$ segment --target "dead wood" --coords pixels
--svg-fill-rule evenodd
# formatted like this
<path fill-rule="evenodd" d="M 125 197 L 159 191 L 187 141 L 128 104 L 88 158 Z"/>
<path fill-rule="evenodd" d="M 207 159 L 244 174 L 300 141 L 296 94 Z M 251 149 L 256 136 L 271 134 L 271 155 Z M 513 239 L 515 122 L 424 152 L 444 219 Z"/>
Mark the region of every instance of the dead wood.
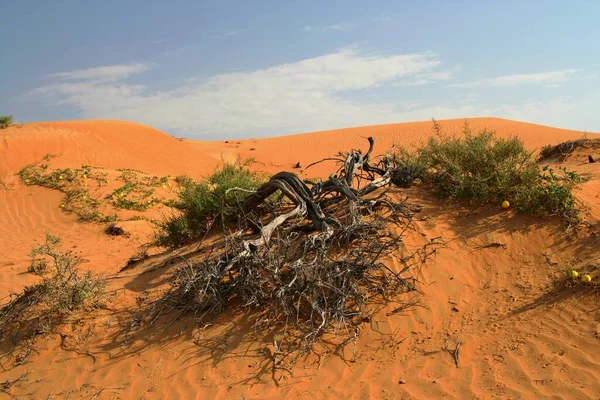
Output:
<path fill-rule="evenodd" d="M 172 286 L 160 300 L 152 304 L 149 319 L 153 323 L 161 315 L 177 309 L 176 316 L 184 312 L 193 312 L 199 321 L 218 314 L 234 304 L 251 313 L 257 327 L 282 336 L 277 343 L 277 360 L 273 359 L 273 375 L 277 369 L 292 374 L 282 363 L 290 352 L 311 348 L 325 333 L 334 331 L 356 340 L 359 325 L 388 303 L 395 303 L 393 314 L 415 303 L 414 298 L 403 299 L 402 294 L 415 291 L 415 280 L 405 275 L 412 268 L 422 266 L 435 251 L 436 240 L 397 260 L 400 270 L 391 269 L 384 261 L 402 247 L 404 233 L 410 226 L 413 215 L 420 209 L 410 204 L 406 198 L 389 196 L 384 188 L 396 182 L 412 182 L 405 172 L 399 171 L 391 158 L 384 157 L 373 160 L 374 138 L 368 138 L 369 148 L 364 154 L 359 150 L 338 154 L 339 169 L 323 182 L 302 181 L 296 174 L 284 171 L 276 174 L 254 192 L 248 194 L 240 205 L 238 229 L 232 232 L 225 227 L 220 249 L 213 251 L 200 262 L 186 263 L 173 274 Z M 394 230 L 388 228 L 389 222 L 398 225 Z"/>

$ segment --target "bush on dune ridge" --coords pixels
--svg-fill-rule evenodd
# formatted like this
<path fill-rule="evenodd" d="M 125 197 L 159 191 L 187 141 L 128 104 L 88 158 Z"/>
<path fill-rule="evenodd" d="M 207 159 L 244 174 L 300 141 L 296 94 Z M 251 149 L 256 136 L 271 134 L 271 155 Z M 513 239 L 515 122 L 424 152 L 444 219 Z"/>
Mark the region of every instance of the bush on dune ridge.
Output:
<path fill-rule="evenodd" d="M 438 196 L 445 199 L 461 201 L 472 201 L 482 204 L 508 200 L 517 211 L 538 216 L 561 216 L 568 225 L 576 223 L 580 218 L 573 192 L 585 179 L 576 173 L 559 167 L 559 173 L 548 166 L 542 167 L 536 163 L 533 153 L 525 149 L 523 142 L 517 137 L 506 139 L 497 137 L 494 132 L 485 130 L 474 134 L 466 122 L 461 136 L 453 137 L 443 134 L 440 125 L 434 121 L 435 134 L 415 151 L 411 153 L 402 150 L 396 153 L 397 162 L 401 165 L 408 166 L 414 169 L 425 183 L 431 185 Z"/>
<path fill-rule="evenodd" d="M 13 118 L 10 114 L 9 116 L 0 116 L 0 129 L 3 129 L 9 127 L 13 125 Z"/>

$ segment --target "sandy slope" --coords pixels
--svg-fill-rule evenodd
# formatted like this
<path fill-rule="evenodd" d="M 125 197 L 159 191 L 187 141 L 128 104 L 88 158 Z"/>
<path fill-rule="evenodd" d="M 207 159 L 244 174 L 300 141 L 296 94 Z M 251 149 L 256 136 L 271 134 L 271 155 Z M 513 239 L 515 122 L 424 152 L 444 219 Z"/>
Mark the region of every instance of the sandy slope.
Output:
<path fill-rule="evenodd" d="M 367 149 L 366 137 L 371 136 L 376 139 L 376 149 L 383 153 L 392 146 L 414 146 L 427 139 L 433 132 L 431 121 L 350 128 L 262 139 L 232 140 L 226 142 L 189 141 L 200 150 L 218 159 L 233 160 L 239 155 L 243 158 L 254 158 L 261 168 L 272 172 L 292 169 L 299 161 L 303 169 L 311 163 L 349 149 Z M 581 138 L 585 133 L 496 118 L 468 118 L 468 123 L 473 132 L 485 129 L 496 131 L 499 136 L 506 137 L 519 136 L 528 148 L 538 149 L 547 144 L 556 144 L 562 141 Z M 465 120 L 440 120 L 443 134 L 456 135 L 462 132 Z M 332 168 L 331 163 L 325 163 L 304 171 L 303 175 L 309 177 L 328 176 Z"/>
<path fill-rule="evenodd" d="M 25 365 L 15 367 L 10 357 L 0 360 L 0 382 L 29 371 L 28 381 L 10 391 L 25 398 L 56 399 L 83 398 L 191 398 L 204 399 L 351 398 L 355 399 L 508 398 L 599 399 L 600 387 L 600 315 L 598 299 L 573 295 L 562 297 L 550 296 L 553 279 L 561 275 L 567 262 L 599 264 L 600 239 L 587 231 L 566 233 L 558 222 L 522 217 L 490 207 L 473 209 L 444 204 L 414 187 L 408 191 L 413 200 L 425 206 L 415 230 L 406 241 L 409 248 L 439 235 L 448 243 L 419 275 L 422 306 L 388 317 L 385 310 L 363 327 L 356 351 L 356 362 L 346 362 L 332 353 L 318 362 L 312 358 L 295 370 L 295 376 L 272 381 L 266 354 L 273 339 L 251 331 L 248 320 L 229 312 L 200 334 L 194 328 L 193 317 L 175 323 L 164 332 L 147 332 L 129 337 L 123 334 L 132 317 L 128 311 L 150 291 L 162 286 L 172 265 L 163 265 L 161 256 L 117 273 L 148 235 L 147 225 L 128 238 L 105 236 L 102 225 L 81 223 L 58 207 L 62 196 L 54 190 L 21 185 L 13 173 L 48 153 L 58 153 L 57 165 L 76 167 L 86 163 L 106 169 L 130 168 L 161 175 L 185 173 L 196 176 L 211 170 L 219 158 L 256 157 L 259 167 L 272 172 L 289 168 L 299 161 L 304 165 L 349 148 L 364 148 L 365 136 L 374 135 L 380 152 L 393 144 L 411 146 L 431 133 L 431 122 L 348 129 L 268 139 L 221 142 L 179 141 L 145 126 L 120 122 L 75 122 L 30 124 L 0 132 L 0 178 L 0 242 L 3 253 L 0 262 L 0 297 L 35 281 L 35 277 L 26 272 L 29 248 L 47 232 L 62 235 L 66 247 L 86 259 L 84 266 L 110 275 L 116 294 L 113 310 L 104 310 L 62 330 L 65 340 L 52 336 L 41 339 Z M 474 119 L 469 122 L 474 131 L 487 126 L 503 136 L 519 135 L 531 149 L 579 137 L 584 133 L 497 119 Z M 565 164 L 592 177 L 578 195 L 589 208 L 587 215 L 593 234 L 600 218 L 600 166 L 583 162 L 584 154 L 575 154 Z M 464 121 L 441 121 L 446 133 L 458 132 Z M 446 349 L 452 350 L 461 342 L 459 369 Z M 331 165 L 304 172 L 308 176 L 327 174 Z M 214 340 L 204 346 L 197 338 Z M 484 247 L 495 242 L 501 246 Z"/>
<path fill-rule="evenodd" d="M 202 152 L 194 149 L 179 140 L 153 128 L 139 124 L 121 121 L 69 121 L 65 122 L 36 123 L 20 125 L 4 130 L 0 136 L 0 173 L 16 171 L 25 165 L 39 160 L 47 154 L 59 154 L 62 167 L 76 167 L 84 164 L 111 169 L 127 168 L 141 170 L 148 173 L 171 175 L 186 173 L 190 175 L 198 175 L 211 170 L 218 161 Z"/>

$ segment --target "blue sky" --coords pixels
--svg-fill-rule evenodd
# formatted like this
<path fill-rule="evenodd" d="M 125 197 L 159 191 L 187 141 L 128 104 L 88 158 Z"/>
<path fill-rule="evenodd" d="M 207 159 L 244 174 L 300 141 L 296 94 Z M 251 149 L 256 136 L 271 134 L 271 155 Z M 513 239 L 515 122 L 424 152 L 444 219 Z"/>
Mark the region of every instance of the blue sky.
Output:
<path fill-rule="evenodd" d="M 256 1 L 55 0 L 0 0 L 4 17 L 0 29 L 0 45 L 4 55 L 0 61 L 0 115 L 13 114 L 18 122 L 76 119 L 123 119 L 145 123 L 178 136 L 207 139 L 268 136 L 363 125 L 434 119 L 494 116 L 567 128 L 600 132 L 600 2 L 596 1 L 351 1 Z"/>

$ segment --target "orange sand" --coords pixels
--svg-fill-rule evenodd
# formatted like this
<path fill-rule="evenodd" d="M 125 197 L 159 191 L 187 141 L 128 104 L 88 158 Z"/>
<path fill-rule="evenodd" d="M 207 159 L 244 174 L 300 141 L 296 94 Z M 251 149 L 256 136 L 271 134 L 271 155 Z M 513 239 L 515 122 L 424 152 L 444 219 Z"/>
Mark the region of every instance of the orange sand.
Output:
<path fill-rule="evenodd" d="M 80 167 L 83 163 L 112 171 L 128 168 L 159 175 L 187 174 L 196 178 L 211 171 L 220 159 L 255 157 L 258 168 L 271 172 L 290 170 L 297 161 L 303 166 L 343 150 L 365 147 L 367 135 L 376 137 L 376 151 L 383 152 L 393 144 L 411 147 L 431 134 L 431 122 L 422 122 L 347 129 L 256 140 L 204 141 L 178 140 L 150 127 L 119 121 L 80 121 L 26 124 L 0 131 L 0 299 L 39 279 L 27 272 L 30 248 L 48 232 L 62 236 L 65 247 L 85 259 L 84 267 L 107 275 L 116 294 L 113 306 L 61 330 L 66 339 L 62 344 L 59 336 L 41 337 L 25 365 L 15 366 L 9 357 L 0 359 L 0 383 L 29 371 L 28 381 L 11 389 L 13 394 L 36 399 L 114 398 L 159 399 L 218 399 L 341 398 L 360 399 L 507 398 L 599 399 L 600 387 L 600 334 L 598 298 L 568 296 L 564 298 L 547 296 L 553 279 L 561 275 L 568 261 L 600 263 L 600 165 L 586 163 L 582 153 L 576 153 L 564 164 L 592 178 L 577 195 L 587 208 L 588 229 L 566 233 L 557 221 L 522 217 L 490 207 L 480 209 L 460 208 L 438 201 L 417 188 L 408 189 L 409 195 L 425 207 L 406 243 L 410 246 L 440 235 L 448 243 L 420 273 L 421 306 L 388 317 L 384 311 L 362 328 L 354 364 L 332 354 L 324 356 L 320 363 L 299 365 L 291 378 L 286 376 L 275 384 L 269 372 L 269 361 L 265 353 L 273 338 L 256 337 L 245 322 L 232 313 L 224 315 L 202 332 L 194 331 L 193 318 L 183 318 L 164 332 L 126 338 L 123 333 L 137 298 L 163 284 L 171 267 L 158 265 L 154 259 L 118 272 L 151 234 L 143 220 L 130 223 L 131 237 L 110 237 L 103 233 L 104 224 L 82 223 L 59 208 L 62 194 L 50 189 L 23 186 L 14 175 L 19 169 L 49 153 L 58 154 L 53 167 Z M 490 128 L 502 136 L 519 135 L 530 149 L 582 137 L 584 133 L 493 118 L 469 119 L 471 129 Z M 303 172 L 303 176 L 323 176 L 332 171 L 332 165 L 322 165 Z M 440 121 L 446 133 L 459 133 L 463 120 Z M 454 349 L 457 342 L 462 342 L 459 369 L 445 347 Z M 197 336 L 215 339 L 220 345 L 203 347 L 193 343 Z M 149 210 L 154 218 L 165 210 Z M 504 247 L 482 247 L 491 243 L 501 243 Z"/>

